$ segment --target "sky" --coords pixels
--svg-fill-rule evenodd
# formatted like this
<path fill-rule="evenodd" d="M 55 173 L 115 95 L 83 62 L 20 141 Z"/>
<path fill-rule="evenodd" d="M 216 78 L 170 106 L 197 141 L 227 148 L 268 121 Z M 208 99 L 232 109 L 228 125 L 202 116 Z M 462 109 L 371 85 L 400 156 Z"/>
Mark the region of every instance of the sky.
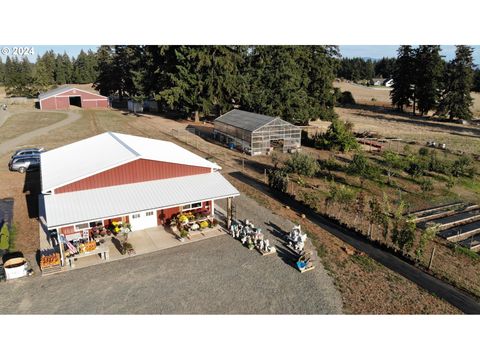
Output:
<path fill-rule="evenodd" d="M 396 57 L 396 52 L 399 46 L 397 45 L 340 45 L 340 51 L 343 57 L 368 57 L 376 59 L 384 57 Z M 455 56 L 455 45 L 441 45 L 442 53 L 447 61 L 452 60 Z M 480 45 L 472 45 L 474 49 L 474 53 L 473 55 L 475 64 L 480 64 Z"/>
<path fill-rule="evenodd" d="M 340 45 L 340 50 L 343 57 L 365 57 L 377 59 L 384 57 L 396 57 L 396 52 L 398 48 L 398 45 Z M 28 56 L 30 61 L 35 61 L 36 57 L 43 54 L 50 49 L 54 50 L 54 52 L 63 54 L 65 52 L 70 56 L 76 57 L 82 49 L 86 51 L 90 49 L 95 51 L 98 47 L 98 45 L 25 45 L 28 47 L 33 47 L 34 54 Z M 452 59 L 455 54 L 455 45 L 442 45 L 442 53 L 447 61 Z M 480 45 L 474 45 L 474 63 L 480 65 Z M 7 47 L 10 53 L 12 53 L 14 47 L 18 47 L 21 45 L 14 45 L 4 46 L 0 45 L 0 52 L 3 54 L 3 49 Z M 4 61 L 6 57 L 5 55 L 0 55 Z"/>

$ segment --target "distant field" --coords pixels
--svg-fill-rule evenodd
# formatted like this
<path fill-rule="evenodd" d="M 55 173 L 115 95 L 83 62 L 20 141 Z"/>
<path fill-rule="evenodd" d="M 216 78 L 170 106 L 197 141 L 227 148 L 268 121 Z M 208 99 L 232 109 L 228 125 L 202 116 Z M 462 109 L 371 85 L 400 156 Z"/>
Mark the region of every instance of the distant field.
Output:
<path fill-rule="evenodd" d="M 380 87 L 368 87 L 355 84 L 347 82 L 343 82 L 335 81 L 333 86 L 339 88 L 343 91 L 350 91 L 352 94 L 356 102 L 360 104 L 378 106 L 391 107 L 390 92 L 392 88 Z M 474 103 L 472 109 L 475 117 L 480 117 L 480 93 L 471 92 L 471 94 L 474 99 Z"/>

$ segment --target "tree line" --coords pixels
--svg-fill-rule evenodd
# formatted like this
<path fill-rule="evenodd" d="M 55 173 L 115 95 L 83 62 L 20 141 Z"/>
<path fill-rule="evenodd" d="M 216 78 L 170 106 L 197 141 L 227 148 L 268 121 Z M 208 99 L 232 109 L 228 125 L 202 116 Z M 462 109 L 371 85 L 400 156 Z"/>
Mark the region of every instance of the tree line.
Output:
<path fill-rule="evenodd" d="M 383 57 L 382 59 L 368 59 L 357 57 L 353 58 L 342 58 L 340 62 L 337 74 L 337 77 L 356 82 L 361 80 L 365 80 L 369 81 L 376 77 L 388 79 L 392 77 L 395 66 L 396 58 Z"/>
<path fill-rule="evenodd" d="M 94 86 L 104 95 L 116 94 L 121 98 L 127 97 L 141 100 L 148 98 L 157 100 L 164 109 L 179 111 L 196 117 L 221 114 L 235 107 L 272 116 L 280 116 L 284 119 L 293 123 L 305 124 L 312 119 L 331 119 L 336 116 L 333 109 L 335 98 L 332 83 L 336 75 L 340 54 L 337 46 L 101 46 L 97 51 L 98 69 L 99 74 Z"/>
<path fill-rule="evenodd" d="M 441 48 L 437 45 L 422 45 L 416 48 L 408 45 L 399 46 L 393 77 L 394 84 L 391 94 L 392 104 L 402 111 L 411 106 L 413 114 L 426 115 L 433 110 L 433 115 L 446 116 L 452 119 L 456 118 L 469 120 L 473 116 L 470 108 L 473 103 L 473 99 L 470 93 L 473 90 L 479 90 L 480 75 L 473 62 L 473 47 L 461 45 L 456 46 L 455 58 L 447 63 L 440 54 Z"/>
<path fill-rule="evenodd" d="M 0 57 L 0 81 L 5 87 L 7 95 L 12 96 L 36 96 L 40 93 L 48 90 L 55 85 L 61 85 L 71 83 L 93 83 L 97 77 L 97 68 L 96 53 L 90 50 L 86 52 L 82 50 L 77 57 L 69 57 L 66 53 L 62 54 L 56 54 L 51 50 L 36 58 L 36 63 L 31 63 L 27 57 L 20 58 L 7 56 L 4 63 Z"/>

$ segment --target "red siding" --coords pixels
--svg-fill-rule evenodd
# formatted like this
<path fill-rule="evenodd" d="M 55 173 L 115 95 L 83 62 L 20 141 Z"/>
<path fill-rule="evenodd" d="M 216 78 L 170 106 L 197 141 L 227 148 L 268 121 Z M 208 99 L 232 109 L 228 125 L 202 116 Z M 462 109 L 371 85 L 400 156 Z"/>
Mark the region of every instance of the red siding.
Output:
<path fill-rule="evenodd" d="M 68 227 L 64 227 L 60 228 L 60 233 L 64 235 L 69 235 L 75 233 L 81 233 L 81 231 L 75 231 L 74 226 L 66 226 Z"/>
<path fill-rule="evenodd" d="M 172 217 L 180 212 L 180 208 L 179 207 L 175 207 L 173 208 L 158 210 L 157 211 L 157 225 L 163 225 L 168 224 L 168 222 Z"/>
<path fill-rule="evenodd" d="M 61 193 L 91 189 L 139 182 L 156 180 L 176 177 L 193 175 L 205 173 L 209 173 L 212 169 L 208 168 L 164 162 L 140 159 L 91 176 L 56 189 L 54 193 Z"/>

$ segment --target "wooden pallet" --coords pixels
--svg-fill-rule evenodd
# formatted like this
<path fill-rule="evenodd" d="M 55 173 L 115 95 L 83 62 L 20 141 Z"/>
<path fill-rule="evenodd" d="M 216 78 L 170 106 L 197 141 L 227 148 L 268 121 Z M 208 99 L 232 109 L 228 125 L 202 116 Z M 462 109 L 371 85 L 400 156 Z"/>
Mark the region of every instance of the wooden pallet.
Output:
<path fill-rule="evenodd" d="M 315 269 L 315 266 L 309 266 L 311 267 L 307 267 L 298 271 L 302 272 L 300 273 L 304 273 L 309 271 Z"/>
<path fill-rule="evenodd" d="M 60 264 L 56 266 L 49 267 L 47 268 L 41 269 L 42 273 L 42 277 L 43 276 L 54 274 L 62 271 Z"/>
<path fill-rule="evenodd" d="M 264 252 L 257 248 L 257 250 L 262 256 L 266 256 L 269 255 L 274 254 L 276 253 L 276 249 L 274 248 L 273 247 L 274 251 L 268 252 Z"/>

